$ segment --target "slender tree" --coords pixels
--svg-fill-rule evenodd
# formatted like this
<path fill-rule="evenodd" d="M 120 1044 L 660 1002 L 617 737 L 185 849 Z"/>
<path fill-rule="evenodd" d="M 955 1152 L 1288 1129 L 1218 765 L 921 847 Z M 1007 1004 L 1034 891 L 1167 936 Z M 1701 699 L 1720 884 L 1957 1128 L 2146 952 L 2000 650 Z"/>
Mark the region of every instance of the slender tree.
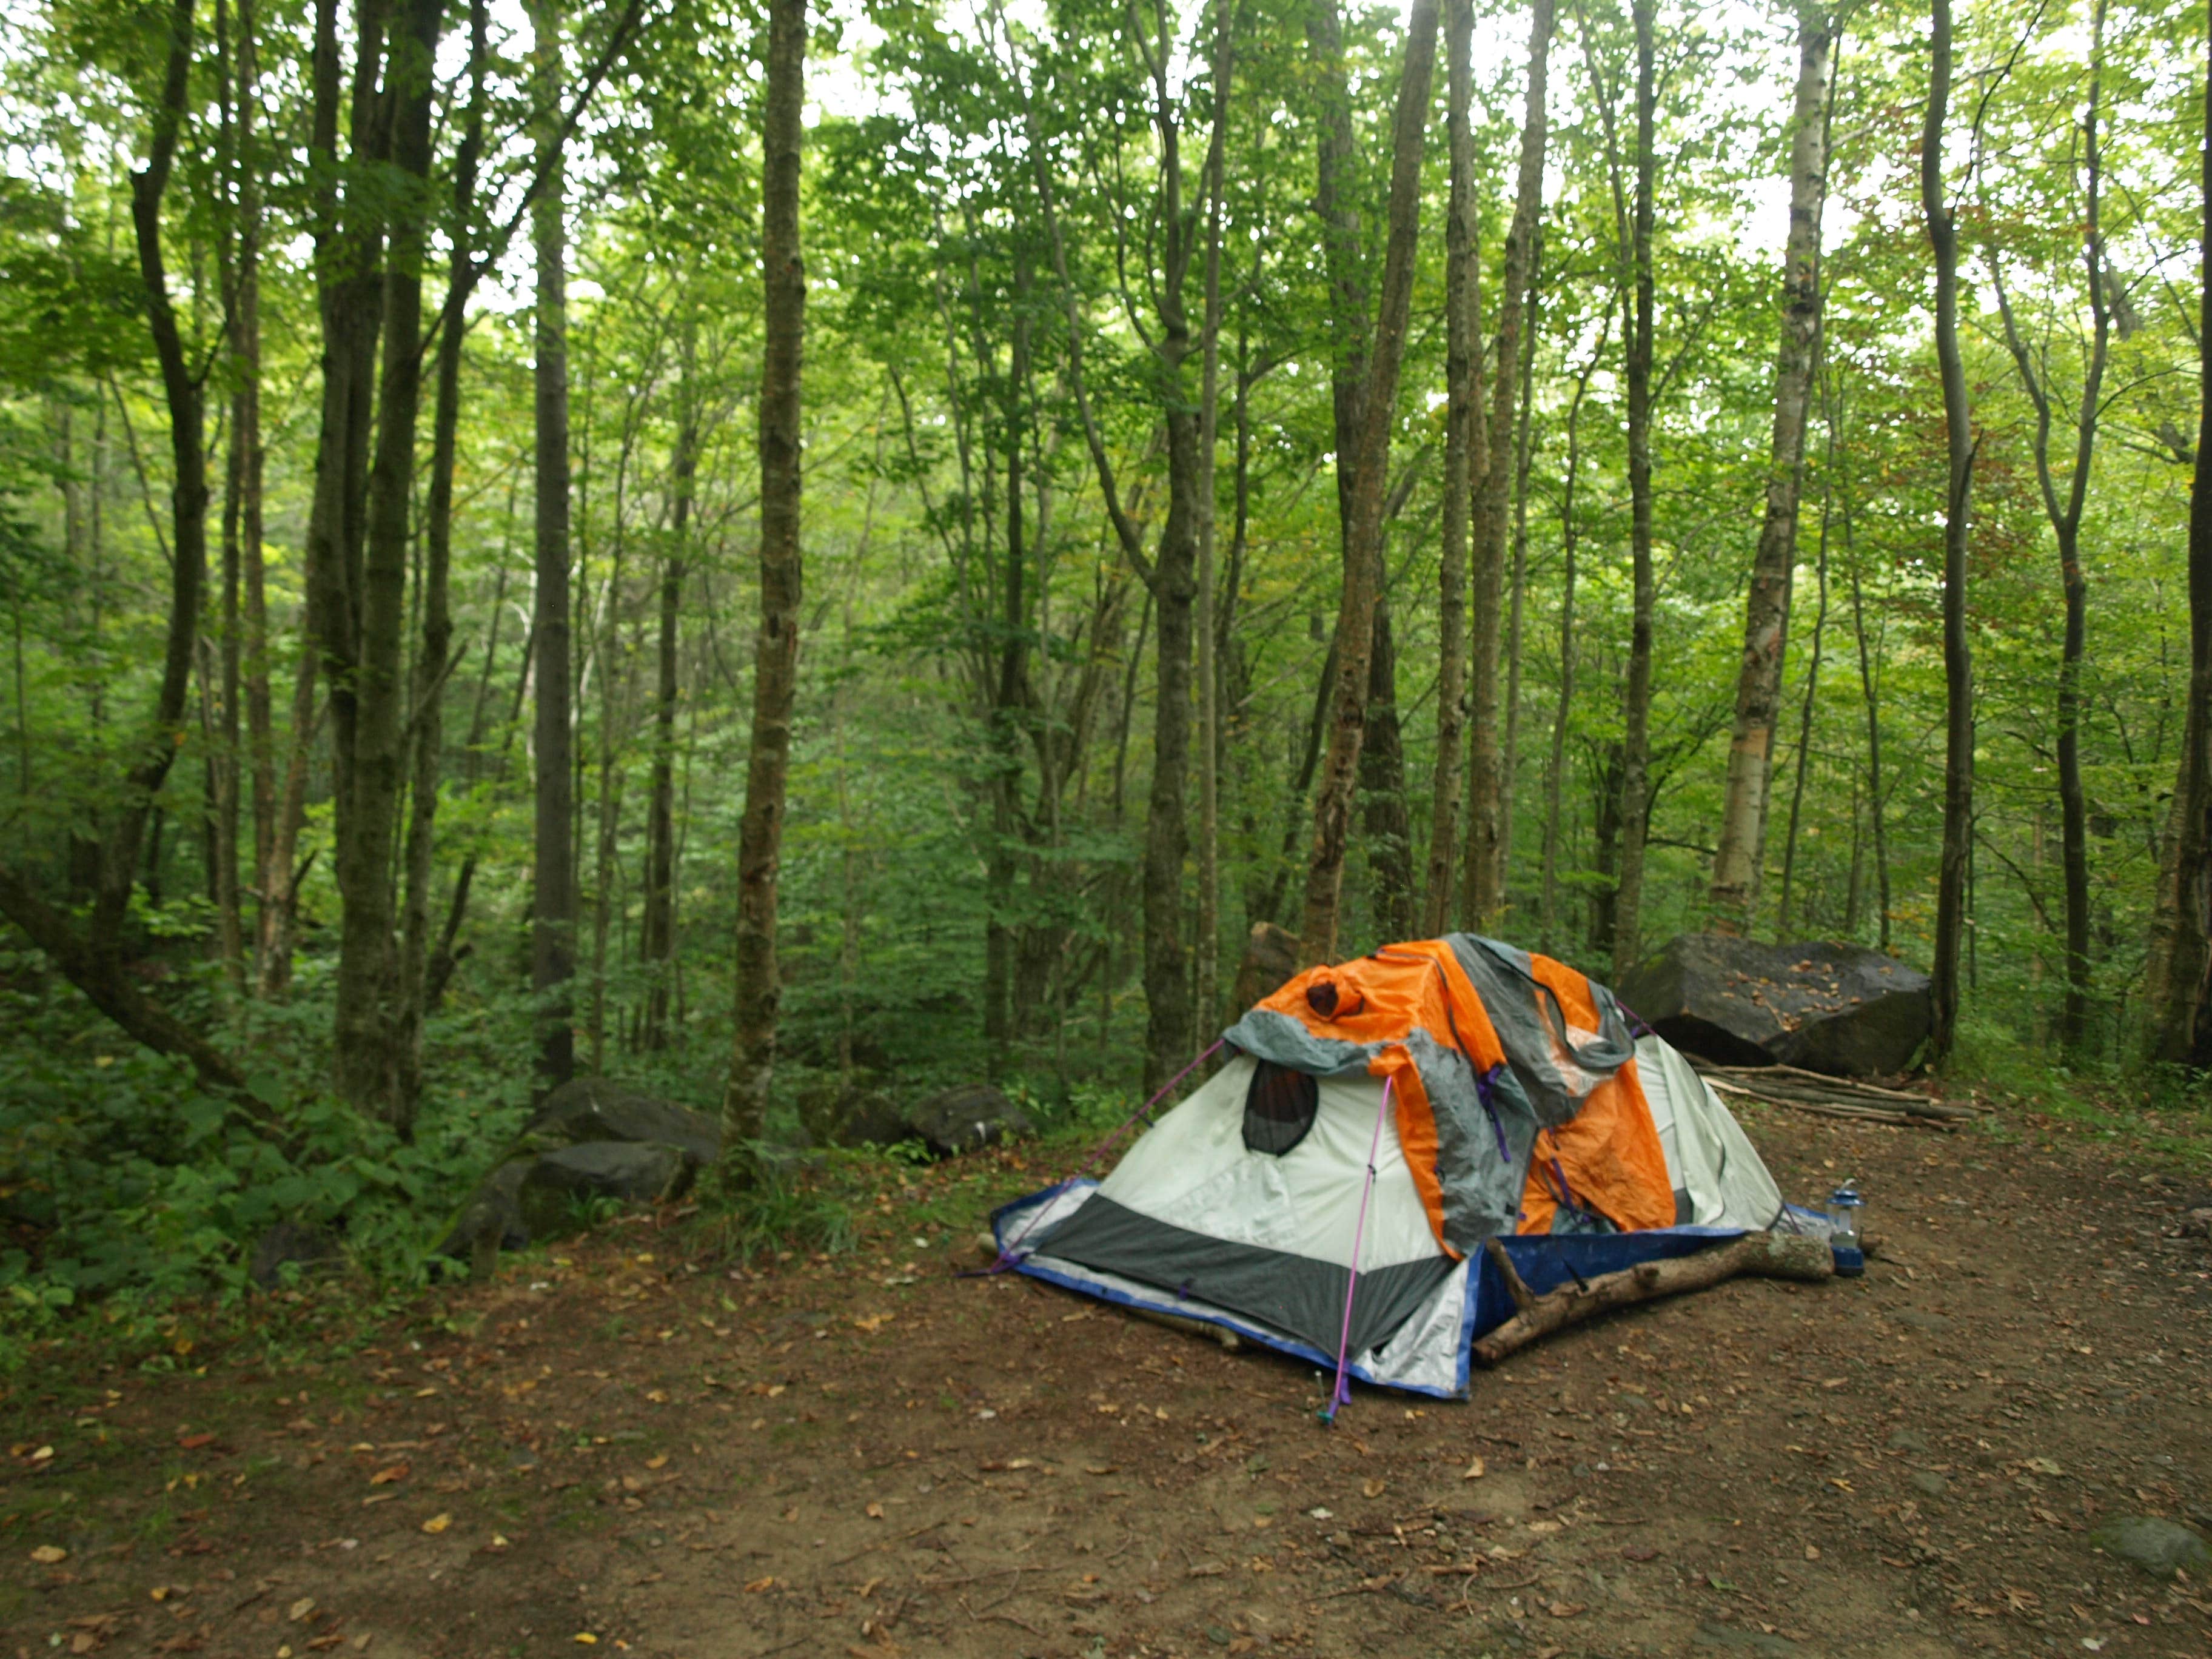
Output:
<path fill-rule="evenodd" d="M 2180 753 L 2168 820 L 2166 848 L 2151 927 L 2147 992 L 2147 1051 L 2156 1061 L 2202 1068 L 2212 1064 L 2212 353 L 2199 352 L 2199 419 L 2188 532 L 2188 588 L 2190 605 L 2190 666 Z M 2203 103 L 2205 119 L 2201 153 L 2198 341 L 2212 340 L 2212 57 L 2207 57 Z"/>
<path fill-rule="evenodd" d="M 1386 495 L 1385 473 L 1409 313 L 1418 231 L 1423 138 L 1432 85 L 1437 17 L 1437 0 L 1415 0 L 1408 18 L 1395 117 L 1385 260 L 1375 329 L 1364 381 L 1342 552 L 1342 586 L 1335 631 L 1336 654 L 1327 750 L 1316 795 L 1300 933 L 1300 954 L 1309 962 L 1326 962 L 1336 953 L 1341 878 L 1364 726 Z M 1334 15 L 1332 0 L 1318 0 L 1317 8 Z"/>
<path fill-rule="evenodd" d="M 1779 722 L 1783 671 L 1804 468 L 1804 447 L 1821 308 L 1820 225 L 1826 185 L 1826 118 L 1832 25 L 1821 0 L 1808 0 L 1798 15 L 1799 61 L 1791 123 L 1790 218 L 1784 258 L 1782 313 L 1764 515 L 1751 570 L 1724 798 L 1710 894 L 1714 926 L 1722 932 L 1749 933 L 1755 925 L 1761 884 L 1775 734 Z"/>
<path fill-rule="evenodd" d="M 1449 924 L 1458 836 L 1462 741 L 1467 714 L 1466 614 L 1474 439 L 1478 421 L 1474 307 L 1475 295 L 1474 163 L 1470 110 L 1473 0 L 1449 0 L 1445 14 L 1449 173 L 1445 237 L 1446 375 L 1447 420 L 1439 555 L 1436 750 L 1431 790 L 1431 817 L 1421 916 L 1422 931 L 1440 935 Z"/>
<path fill-rule="evenodd" d="M 532 207 L 536 285 L 534 386 L 536 462 L 534 639 L 536 650 L 534 854 L 532 943 L 532 989 L 538 1000 L 537 1067 L 540 1086 L 550 1090 L 574 1074 L 574 1059 L 571 1001 L 578 909 L 575 875 L 571 696 L 570 465 L 563 127 L 559 119 L 563 85 L 561 0 L 537 0 L 532 10 L 534 92 L 538 114 L 538 193 Z"/>
<path fill-rule="evenodd" d="M 1507 239 L 1497 332 L 1490 369 L 1487 456 L 1474 508 L 1474 529 L 1469 791 L 1467 851 L 1462 872 L 1462 921 L 1468 928 L 1492 925 L 1503 906 L 1505 850 L 1503 831 L 1505 755 L 1503 742 L 1500 652 L 1504 617 L 1504 582 L 1515 478 L 1516 399 L 1521 376 L 1524 316 L 1534 269 L 1547 133 L 1548 62 L 1554 15 L 1552 0 L 1535 0 L 1532 9 L 1515 209 Z"/>
<path fill-rule="evenodd" d="M 1633 597 L 1630 646 L 1623 696 L 1624 727 L 1619 784 L 1617 876 L 1611 927 L 1613 973 L 1623 977 L 1640 959 L 1642 908 L 1650 795 L 1650 726 L 1656 581 L 1652 553 L 1651 422 L 1654 307 L 1653 238 L 1656 103 L 1654 28 L 1655 0 L 1632 0 L 1636 58 L 1634 187 L 1628 261 L 1630 277 L 1625 345 Z"/>
<path fill-rule="evenodd" d="M 1968 899 L 1966 891 L 1972 832 L 1974 705 L 1972 657 L 1966 617 L 1970 498 L 1975 450 L 1958 325 L 1958 243 L 1955 216 L 1945 187 L 1943 146 L 1953 72 L 1953 27 L 1949 0 L 1931 0 L 1929 94 L 1922 132 L 1920 175 L 1922 208 L 1934 257 L 1935 336 L 1946 425 L 1947 477 L 1943 537 L 1942 608 L 1946 705 L 1943 825 L 1931 978 L 1934 1014 L 1929 1058 L 1947 1059 L 1955 1042 L 1960 1004 L 1960 967 Z"/>
<path fill-rule="evenodd" d="M 799 213 L 806 9 L 805 0 L 771 0 L 768 15 L 767 70 L 763 131 L 762 260 L 764 289 L 763 365 L 758 421 L 760 489 L 760 616 L 754 656 L 753 706 L 745 804 L 740 832 L 733 1049 L 723 1110 L 726 1169 L 741 1181 L 751 1172 L 752 1150 L 763 1132 L 775 1061 L 781 994 L 776 934 L 779 866 L 795 692 L 802 593 L 800 406 L 805 296 Z"/>

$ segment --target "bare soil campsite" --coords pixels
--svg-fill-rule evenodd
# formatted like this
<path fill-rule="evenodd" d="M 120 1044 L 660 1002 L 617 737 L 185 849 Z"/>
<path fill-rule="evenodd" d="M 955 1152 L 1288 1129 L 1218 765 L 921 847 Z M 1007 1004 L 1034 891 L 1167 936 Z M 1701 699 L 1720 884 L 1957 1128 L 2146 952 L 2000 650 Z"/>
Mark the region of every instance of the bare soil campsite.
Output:
<path fill-rule="evenodd" d="M 977 1227 L 992 1203 L 1052 1178 L 1054 1148 L 997 1149 L 906 1173 L 884 1165 L 851 1249 L 744 1268 L 715 1255 L 696 1218 L 638 1212 L 579 1239 L 503 1258 L 495 1278 L 309 1340 L 317 1292 L 279 1291 L 222 1337 L 179 1323 L 166 1358 L 61 1346 L 9 1385 L 0 1620 L 8 1653 L 481 1656 L 615 1651 L 646 1656 L 1431 1656 L 2203 1654 L 2212 1644 L 2212 1573 L 2155 1575 L 2100 1547 L 2130 1520 L 2210 1521 L 2212 1260 L 2200 1167 L 2148 1145 L 2010 1108 L 1954 1133 L 1836 1120 L 1750 1103 L 1742 1121 L 1792 1194 L 1859 1177 L 1881 1243 L 1863 1279 L 1803 1286 L 1751 1279 L 1605 1316 L 1479 1374 L 1464 1404 L 1360 1389 L 1333 1430 L 1316 1420 L 1327 1387 L 1310 1367 L 1166 1328 L 1017 1276 L 972 1276 Z"/>

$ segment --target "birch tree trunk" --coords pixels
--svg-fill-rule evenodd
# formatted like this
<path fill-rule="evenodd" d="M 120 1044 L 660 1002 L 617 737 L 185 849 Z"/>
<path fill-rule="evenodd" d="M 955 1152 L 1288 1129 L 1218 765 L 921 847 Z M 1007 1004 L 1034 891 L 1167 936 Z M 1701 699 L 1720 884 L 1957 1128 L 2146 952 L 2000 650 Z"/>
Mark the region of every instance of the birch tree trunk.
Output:
<path fill-rule="evenodd" d="M 1792 573 L 1795 566 L 1808 412 L 1821 310 L 1820 235 L 1826 185 L 1826 104 L 1833 26 L 1819 0 L 1811 0 L 1799 13 L 1800 59 L 1792 117 L 1790 221 L 1785 246 L 1781 325 L 1764 517 L 1751 572 L 1720 833 L 1709 894 L 1714 926 L 1720 932 L 1748 933 L 1757 927 L 1774 737 L 1778 725 Z"/>
<path fill-rule="evenodd" d="M 763 1132 L 775 1066 L 781 987 L 776 933 L 779 862 L 784 818 L 802 597 L 801 507 L 801 391 L 805 291 L 799 216 L 806 0 L 770 0 L 763 149 L 763 356 L 758 422 L 760 483 L 760 607 L 745 808 L 740 828 L 733 1052 L 723 1113 L 725 1170 L 740 1182 L 752 1176 L 752 1147 Z"/>

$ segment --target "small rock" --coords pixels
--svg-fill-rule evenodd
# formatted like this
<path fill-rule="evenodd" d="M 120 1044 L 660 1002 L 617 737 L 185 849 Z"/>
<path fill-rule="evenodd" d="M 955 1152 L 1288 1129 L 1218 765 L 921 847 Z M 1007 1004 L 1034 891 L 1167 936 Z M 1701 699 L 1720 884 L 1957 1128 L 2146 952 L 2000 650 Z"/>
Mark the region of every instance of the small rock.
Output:
<path fill-rule="evenodd" d="M 1917 1491 L 1929 1498 L 1941 1498 L 1948 1492 L 1948 1481 L 1944 1476 L 1929 1470 L 1914 1470 L 1908 1475 L 1908 1483 Z"/>
<path fill-rule="evenodd" d="M 1924 1436 L 1918 1431 L 1909 1428 L 1899 1428 L 1889 1436 L 1887 1443 L 1890 1449 L 1925 1454 L 1930 1449 Z"/>
<path fill-rule="evenodd" d="M 2212 1563 L 2212 1549 L 2196 1529 L 2169 1520 L 2144 1516 L 2120 1518 L 2100 1527 L 2089 1534 L 2090 1542 L 2107 1553 L 2130 1562 L 2154 1577 L 2171 1580 L 2179 1568 L 2202 1574 Z"/>

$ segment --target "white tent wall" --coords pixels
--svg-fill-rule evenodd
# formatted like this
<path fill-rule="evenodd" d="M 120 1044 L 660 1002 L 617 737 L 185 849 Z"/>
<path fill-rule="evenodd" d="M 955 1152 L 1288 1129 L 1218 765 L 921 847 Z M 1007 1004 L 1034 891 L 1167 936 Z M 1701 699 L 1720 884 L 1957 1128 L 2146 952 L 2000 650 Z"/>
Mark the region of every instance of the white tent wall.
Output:
<path fill-rule="evenodd" d="M 1656 1036 L 1646 1036 L 1635 1045 L 1638 1077 L 1660 1136 L 1678 1206 L 1677 1224 L 1756 1230 L 1771 1226 L 1785 1206 L 1783 1195 L 1760 1157 L 1728 1109 L 1680 1052 Z"/>

